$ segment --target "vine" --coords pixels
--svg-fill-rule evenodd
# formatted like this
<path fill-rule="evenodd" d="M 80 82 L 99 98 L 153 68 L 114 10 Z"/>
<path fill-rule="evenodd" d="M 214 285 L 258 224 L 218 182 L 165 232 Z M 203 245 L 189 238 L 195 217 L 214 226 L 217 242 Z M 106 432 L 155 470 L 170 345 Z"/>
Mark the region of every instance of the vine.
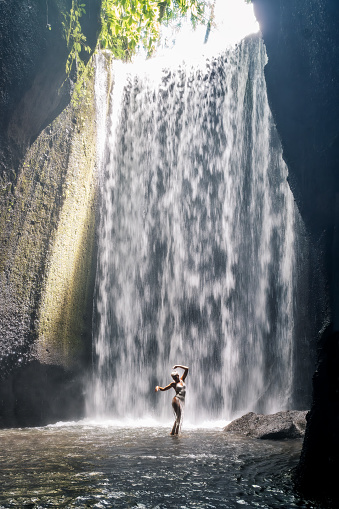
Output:
<path fill-rule="evenodd" d="M 63 13 L 64 21 L 62 22 L 65 38 L 69 52 L 66 64 L 66 72 L 69 77 L 75 62 L 77 74 L 81 74 L 84 70 L 85 65 L 80 55 L 81 51 L 83 50 L 89 53 L 91 49 L 86 43 L 86 38 L 82 31 L 80 19 L 86 12 L 85 8 L 85 4 L 81 3 L 81 5 L 78 0 L 72 0 L 72 6 L 69 13 Z"/>

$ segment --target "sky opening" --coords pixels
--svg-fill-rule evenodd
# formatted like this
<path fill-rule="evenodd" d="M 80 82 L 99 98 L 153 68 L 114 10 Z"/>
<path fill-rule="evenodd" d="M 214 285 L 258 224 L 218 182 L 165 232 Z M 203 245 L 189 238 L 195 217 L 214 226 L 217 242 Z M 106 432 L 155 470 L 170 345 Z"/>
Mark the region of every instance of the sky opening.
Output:
<path fill-rule="evenodd" d="M 209 34 L 207 43 L 205 45 L 207 25 L 198 26 L 194 31 L 189 22 L 183 23 L 179 32 L 170 28 L 164 28 L 162 34 L 162 43 L 157 53 L 157 57 L 176 58 L 180 57 L 183 60 L 198 58 L 203 55 L 207 56 L 221 52 L 227 48 L 236 44 L 248 35 L 259 31 L 259 25 L 255 17 L 252 4 L 245 3 L 245 0 L 216 0 L 214 7 L 214 17 L 212 26 Z"/>

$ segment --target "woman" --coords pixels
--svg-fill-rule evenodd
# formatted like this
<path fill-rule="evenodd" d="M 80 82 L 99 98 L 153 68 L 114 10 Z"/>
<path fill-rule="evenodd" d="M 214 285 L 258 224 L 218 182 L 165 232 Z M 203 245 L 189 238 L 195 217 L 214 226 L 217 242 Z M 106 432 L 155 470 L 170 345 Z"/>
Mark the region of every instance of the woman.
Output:
<path fill-rule="evenodd" d="M 185 366 L 180 365 L 176 365 L 171 369 L 176 370 L 178 367 L 184 370 L 183 376 L 179 377 L 179 373 L 176 371 L 172 371 L 171 375 L 174 381 L 165 387 L 156 386 L 155 391 L 166 391 L 171 388 L 175 389 L 176 394 L 173 398 L 172 405 L 176 418 L 170 435 L 177 435 L 181 426 L 186 390 L 186 386 L 184 382 L 187 376 L 189 368 Z"/>

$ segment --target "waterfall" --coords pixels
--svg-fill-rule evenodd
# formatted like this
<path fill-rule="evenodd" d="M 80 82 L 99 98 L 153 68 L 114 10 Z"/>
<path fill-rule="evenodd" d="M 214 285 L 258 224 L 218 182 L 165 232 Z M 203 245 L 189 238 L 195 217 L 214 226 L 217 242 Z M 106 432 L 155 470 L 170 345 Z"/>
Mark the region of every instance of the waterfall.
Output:
<path fill-rule="evenodd" d="M 116 64 L 105 74 L 105 57 L 99 54 L 97 65 L 101 106 L 99 164 L 101 168 L 102 198 L 95 302 L 94 373 L 90 402 L 91 412 L 100 415 L 137 418 L 150 414 L 166 420 L 171 414 L 171 393 L 154 393 L 154 386 L 171 383 L 170 372 L 175 363 L 188 365 L 186 416 L 192 421 L 221 418 L 228 419 L 250 410 L 267 413 L 293 407 L 293 387 L 295 375 L 295 331 L 296 255 L 299 219 L 287 181 L 287 170 L 267 100 L 263 70 L 266 60 L 265 48 L 259 34 L 247 38 L 235 47 L 199 64 L 164 68 L 156 80 L 144 73 L 116 69 Z M 107 122 L 101 120 L 106 114 L 105 91 L 111 79 L 114 83 L 111 94 Z"/>

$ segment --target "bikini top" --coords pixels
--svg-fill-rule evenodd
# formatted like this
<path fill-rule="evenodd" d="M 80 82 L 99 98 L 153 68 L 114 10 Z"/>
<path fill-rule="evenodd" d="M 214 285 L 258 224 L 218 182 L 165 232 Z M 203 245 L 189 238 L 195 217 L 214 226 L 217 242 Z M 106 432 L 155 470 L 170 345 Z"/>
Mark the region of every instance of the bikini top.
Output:
<path fill-rule="evenodd" d="M 184 382 L 182 381 L 181 381 L 177 383 L 175 387 L 176 395 L 178 397 L 182 399 L 186 398 L 185 397 L 186 391 L 186 386 Z"/>

